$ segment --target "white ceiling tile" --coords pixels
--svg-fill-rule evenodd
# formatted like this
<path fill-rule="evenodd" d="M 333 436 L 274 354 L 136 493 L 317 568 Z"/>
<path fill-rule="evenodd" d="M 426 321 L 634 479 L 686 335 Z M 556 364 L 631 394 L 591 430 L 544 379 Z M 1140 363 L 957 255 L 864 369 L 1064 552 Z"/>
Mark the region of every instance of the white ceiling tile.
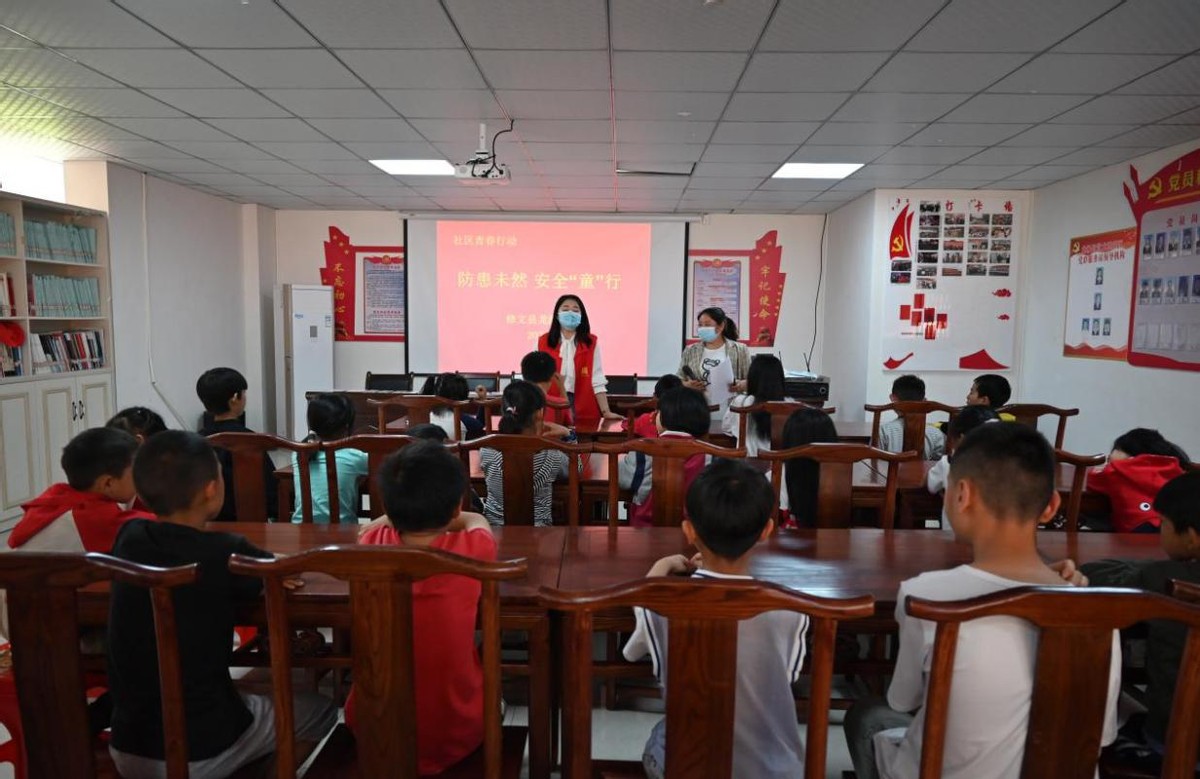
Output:
<path fill-rule="evenodd" d="M 665 198 L 673 196 L 677 198 L 687 184 L 688 180 L 687 176 L 648 176 L 624 175 L 617 178 L 619 192 L 635 191 L 648 198 Z M 689 163 L 673 163 L 675 164 L 647 165 L 657 171 L 668 172 L 689 172 L 693 165 Z"/>
<path fill-rule="evenodd" d="M 1096 143 L 1119 134 L 1124 130 L 1133 129 L 1125 125 L 1042 124 L 1004 141 L 1005 146 L 1029 146 L 1042 147 L 1065 146 L 1078 148 Z"/>
<path fill-rule="evenodd" d="M 886 164 L 953 164 L 981 151 L 981 147 L 933 146 L 898 146 L 880 157 L 876 162 Z"/>
<path fill-rule="evenodd" d="M 157 142 L 137 140 L 97 140 L 87 142 L 88 147 L 116 156 L 132 158 L 175 158 L 187 156 L 188 151 L 185 147 L 192 142 L 174 142 L 169 146 Z"/>
<path fill-rule="evenodd" d="M 610 142 L 583 143 L 544 143 L 531 142 L 523 144 L 525 149 L 534 160 L 552 160 L 559 159 L 563 160 L 578 159 L 584 160 L 611 159 L 612 151 L 612 146 Z"/>
<path fill-rule="evenodd" d="M 929 176 L 943 170 L 946 166 L 942 164 L 900 164 L 870 163 L 857 171 L 852 175 L 858 178 L 898 178 L 915 180 Z"/>
<path fill-rule="evenodd" d="M 1188 53 L 1196 49 L 1196 35 L 1200 28 L 1200 6 L 1192 0 L 1129 0 L 1063 42 L 1055 49 L 1076 52 L 1124 52 L 1137 53 L 1149 49 L 1165 53 Z"/>
<path fill-rule="evenodd" d="M 248 144 L 235 141 L 221 142 L 181 141 L 170 144 L 185 152 L 204 159 L 217 160 L 265 159 L 270 157 L 269 153 Z"/>
<path fill-rule="evenodd" d="M 106 88 L 122 86 L 113 80 L 50 50 L 36 49 L 0 49 L 0 80 L 9 86 L 30 87 Z"/>
<path fill-rule="evenodd" d="M 816 195 L 811 202 L 832 203 L 847 203 L 855 196 L 851 193 L 837 191 L 830 191 Z"/>
<path fill-rule="evenodd" d="M 1200 107 L 1172 115 L 1160 121 L 1159 124 L 1200 124 Z"/>
<path fill-rule="evenodd" d="M 1025 180 L 1043 179 L 1049 181 L 1057 181 L 1083 174 L 1096 166 L 1074 166 L 1052 165 L 1042 165 L 1027 170 L 1013 176 Z"/>
<path fill-rule="evenodd" d="M 742 122 L 722 121 L 711 139 L 713 143 L 782 144 L 790 143 L 798 145 L 804 142 L 821 124 L 813 122 Z"/>
<path fill-rule="evenodd" d="M 609 87 L 608 59 L 604 51 L 530 51 L 506 50 L 502 51 L 476 51 L 475 55 L 488 82 L 494 89 L 604 90 Z"/>
<path fill-rule="evenodd" d="M 907 0 L 903 4 L 890 0 L 856 0 L 852 4 L 841 0 L 783 0 L 759 46 L 759 51 L 889 51 L 897 48 L 916 32 L 944 3 L 940 0 Z"/>
<path fill-rule="evenodd" d="M 199 54 L 230 73 L 246 85 L 257 88 L 353 88 L 362 86 L 359 80 L 327 51 L 320 49 L 264 49 L 210 49 L 198 50 Z"/>
<path fill-rule="evenodd" d="M 232 79 L 189 51 L 178 49 L 63 49 L 64 53 L 124 84 L 137 87 L 180 88 L 231 87 L 238 86 Z"/>
<path fill-rule="evenodd" d="M 264 91 L 265 95 L 300 117 L 311 118 L 395 118 L 395 110 L 367 89 L 279 89 Z"/>
<path fill-rule="evenodd" d="M 1180 59 L 1117 90 L 1121 94 L 1182 94 L 1195 95 L 1200 94 L 1200 55 L 1194 55 Z"/>
<path fill-rule="evenodd" d="M 593 161 L 570 162 L 564 161 L 547 161 L 538 164 L 543 175 L 552 181 L 558 177 L 567 177 L 572 186 L 579 181 L 577 177 L 590 176 L 600 177 L 604 182 L 603 187 L 607 188 L 612 186 L 613 182 L 614 171 L 612 163 Z"/>
<path fill-rule="evenodd" d="M 689 181 L 688 190 L 752 190 L 760 185 L 763 181 L 763 177 L 752 176 L 748 177 L 732 177 L 728 176 L 714 177 L 704 177 L 692 176 Z"/>
<path fill-rule="evenodd" d="M 1002 165 L 992 165 L 960 164 L 945 169 L 937 173 L 937 178 L 960 178 L 988 182 L 1019 174 L 1029 169 L 1029 165 L 1020 164 Z"/>
<path fill-rule="evenodd" d="M 924 123 L 867 123 L 827 122 L 807 141 L 815 145 L 891 145 L 901 142 L 924 127 Z"/>
<path fill-rule="evenodd" d="M 212 162 L 191 157 L 167 158 L 166 159 L 148 158 L 134 158 L 129 160 L 130 164 L 141 169 L 149 169 L 172 174 L 203 173 L 209 173 L 230 172 Z"/>
<path fill-rule="evenodd" d="M 172 42 L 112 3 L 80 3 L 74 0 L 38 0 L 34 2 L 15 2 L 7 4 L 4 10 L 4 25 L 47 46 L 56 47 L 99 47 L 170 46 Z"/>
<path fill-rule="evenodd" d="M 867 93 L 854 95 L 833 117 L 835 121 L 912 122 L 928 122 L 939 118 L 967 99 L 970 95 L 960 94 L 920 94 Z"/>
<path fill-rule="evenodd" d="M 1197 99 L 1185 96 L 1106 95 L 1097 98 L 1054 119 L 1053 122 L 1072 122 L 1084 124 L 1131 124 L 1156 122 L 1184 111 L 1197 105 Z"/>
<path fill-rule="evenodd" d="M 1010 189 L 1015 190 L 1038 189 L 1051 182 L 1039 179 L 1027 179 L 1019 177 L 1009 178 L 994 183 L 996 189 Z"/>
<path fill-rule="evenodd" d="M 788 160 L 798 162 L 825 162 L 868 163 L 886 153 L 892 147 L 884 145 L 824 145 L 808 143 L 799 148 Z"/>
<path fill-rule="evenodd" d="M 244 186 L 222 186 L 221 190 L 234 197 L 260 203 L 264 200 L 289 197 L 288 193 L 275 187 L 264 185 L 248 185 Z"/>
<path fill-rule="evenodd" d="M 111 123 L 146 137 L 162 141 L 227 141 L 232 140 L 227 134 L 218 129 L 198 120 L 187 118 L 112 118 Z"/>
<path fill-rule="evenodd" d="M 958 0 L 949 4 L 907 44 L 909 49 L 920 51 L 960 51 L 969 46 L 983 51 L 1002 52 L 1034 52 L 1044 50 L 1116 4 L 1118 0 L 1013 0 L 1000 4 L 985 0 Z"/>
<path fill-rule="evenodd" d="M 611 113 L 610 94 L 608 90 L 505 90 L 496 92 L 496 98 L 510 116 L 517 120 L 528 119 L 608 119 Z"/>
<path fill-rule="evenodd" d="M 983 188 L 994 180 L 988 179 L 937 175 L 926 178 L 916 183 L 914 187 L 922 189 L 956 189 L 967 190 Z"/>
<path fill-rule="evenodd" d="M 88 145 L 97 140 L 120 140 L 137 141 L 142 140 L 134 133 L 106 122 L 77 115 L 66 115 L 60 117 L 38 118 L 0 118 L 0 125 L 6 135 L 25 135 L 58 138 Z"/>
<path fill-rule="evenodd" d="M 462 153 L 464 157 L 478 146 L 478 124 L 467 120 L 425 119 L 413 119 L 409 122 L 422 136 L 433 142 L 447 142 L 455 144 L 455 148 L 462 147 Z M 524 128 L 524 124 L 517 131 L 519 132 Z"/>
<path fill-rule="evenodd" d="M 490 91 L 483 90 L 431 89 L 407 89 L 403 90 L 379 90 L 380 95 L 402 115 L 408 118 L 454 118 L 484 120 L 501 117 L 503 112 Z"/>
<path fill-rule="evenodd" d="M 796 144 L 766 145 L 718 144 L 710 144 L 700 159 L 704 162 L 727 162 L 731 163 L 764 162 L 779 164 L 787 160 L 796 149 Z"/>
<path fill-rule="evenodd" d="M 728 94 L 717 92 L 662 92 L 622 91 L 615 94 L 616 115 L 617 119 L 666 120 L 713 121 L 720 117 L 728 100 Z"/>
<path fill-rule="evenodd" d="M 692 163 L 699 160 L 705 148 L 703 144 L 647 143 L 618 143 L 616 149 L 616 156 L 619 161 L 626 162 Z"/>
<path fill-rule="evenodd" d="M 320 176 L 304 173 L 262 173 L 255 175 L 255 178 L 275 186 L 282 187 L 321 186 L 327 186 L 330 182 Z"/>
<path fill-rule="evenodd" d="M 767 92 L 844 92 L 858 90 L 888 57 L 887 53 L 830 53 L 816 54 L 759 52 L 753 57 L 739 86 L 740 91 Z"/>
<path fill-rule="evenodd" d="M 778 169 L 779 165 L 775 163 L 711 163 L 701 162 L 696 165 L 693 175 L 716 177 L 722 176 L 743 177 L 752 177 L 757 176 L 761 178 L 767 178 Z"/>
<path fill-rule="evenodd" d="M 194 2 L 190 0 L 118 0 L 118 4 L 175 40 L 188 47 L 222 46 L 229 47 L 272 47 L 312 46 L 316 41 L 273 3 L 230 3 Z"/>
<path fill-rule="evenodd" d="M 235 117 L 240 118 L 262 118 L 287 116 L 288 112 L 252 90 L 241 88 L 233 89 L 152 89 L 144 90 L 147 94 L 194 116 L 205 118 Z"/>
<path fill-rule="evenodd" d="M 47 93 L 52 93 L 60 90 L 34 90 L 0 89 L 0 116 L 8 119 L 21 118 L 50 118 L 70 115 L 74 111 L 50 101 Z M 120 90 L 78 90 L 83 92 L 94 91 L 122 91 Z M 34 92 L 39 93 L 48 99 L 43 99 L 34 96 Z"/>
<path fill-rule="evenodd" d="M 617 91 L 728 92 L 732 90 L 745 67 L 746 55 L 738 53 L 650 52 L 618 51 L 613 53 L 613 84 Z"/>
<path fill-rule="evenodd" d="M 1153 146 L 1159 148 L 1200 139 L 1200 125 L 1170 125 L 1160 124 L 1135 129 L 1099 142 L 1099 146 L 1112 146 L 1135 147 Z M 1106 129 L 1118 129 L 1117 126 L 1106 126 Z"/>
<path fill-rule="evenodd" d="M 932 124 L 906 141 L 907 145 L 989 145 L 997 143 L 1026 129 L 1030 125 L 1006 124 L 982 124 L 940 122 Z"/>
<path fill-rule="evenodd" d="M 324 0 L 281 0 L 280 4 L 290 12 L 326 46 L 332 48 L 459 48 L 461 41 L 439 3 L 434 0 L 405 0 L 399 3 L 394 0 L 339 0 L 335 4 Z"/>
<path fill-rule="evenodd" d="M 312 126 L 333 140 L 341 142 L 420 141 L 420 135 L 403 119 L 314 119 L 308 121 Z"/>
<path fill-rule="evenodd" d="M 267 119 L 253 118 L 255 119 L 212 119 L 211 123 L 239 139 L 252 142 L 259 141 L 321 141 L 326 139 L 322 134 L 301 120 L 281 118 Z"/>
<path fill-rule="evenodd" d="M 605 4 L 599 0 L 506 0 L 503 13 L 497 13 L 494 3 L 489 0 L 446 0 L 445 5 L 468 46 L 474 49 L 606 49 L 608 45 Z"/>
<path fill-rule="evenodd" d="M 297 174 L 304 173 L 301 169 L 290 163 L 281 160 L 267 159 L 246 159 L 237 161 L 235 168 L 240 172 L 257 177 L 261 174 Z"/>
<path fill-rule="evenodd" d="M 609 122 L 598 120 L 528 120 L 520 123 L 516 130 L 522 139 L 533 142 L 602 142 L 612 137 L 612 130 Z"/>
<path fill-rule="evenodd" d="M 322 185 L 307 186 L 299 185 L 295 186 L 289 185 L 282 185 L 281 188 L 295 195 L 320 201 L 326 198 L 335 197 L 353 197 L 352 193 L 341 187 L 326 184 Z"/>
<path fill-rule="evenodd" d="M 321 159 L 354 159 L 354 154 L 344 147 L 332 142 L 261 142 L 256 144 L 261 149 L 282 158 L 290 160 Z"/>
<path fill-rule="evenodd" d="M 1062 155 L 1068 150 L 1061 147 L 1024 147 L 998 146 L 984 150 L 970 159 L 968 164 L 995 165 L 1036 165 Z"/>
<path fill-rule="evenodd" d="M 378 172 L 378 168 L 363 160 L 319 160 L 306 159 L 295 161 L 298 168 L 319 174 L 345 173 L 349 174 Z"/>
<path fill-rule="evenodd" d="M 1156 147 L 1102 147 L 1096 146 L 1072 152 L 1054 160 L 1054 164 L 1071 165 L 1110 165 L 1122 163 L 1156 150 Z"/>
<path fill-rule="evenodd" d="M 425 89 L 434 88 L 457 89 L 482 89 L 485 85 L 467 51 L 461 48 L 430 50 L 387 50 L 383 49 L 361 50 L 344 49 L 336 51 L 346 64 L 372 87 L 383 89 Z"/>
<path fill-rule="evenodd" d="M 555 201 L 557 206 L 561 209 L 567 211 L 600 212 L 604 212 L 615 211 L 615 201 L 611 199 L 566 199 L 560 198 Z"/>
<path fill-rule="evenodd" d="M 56 88 L 52 89 L 29 89 L 30 94 L 76 111 L 99 117 L 177 117 L 182 115 L 179 111 L 136 90 L 123 88 L 115 89 Z M 6 107 L 4 115 L 12 115 Z"/>
<path fill-rule="evenodd" d="M 199 184 L 216 188 L 222 188 L 228 186 L 247 187 L 259 185 L 252 179 L 237 173 L 229 172 L 221 173 L 191 173 L 181 174 L 181 177 Z"/>
<path fill-rule="evenodd" d="M 363 189 L 387 187 L 394 189 L 399 186 L 397 180 L 392 176 L 381 171 L 375 174 L 330 174 L 322 177 L 330 183 L 352 189 L 361 194 Z"/>
<path fill-rule="evenodd" d="M 851 96 L 847 93 L 785 93 L 739 92 L 733 96 L 725 115 L 728 119 L 736 121 L 822 121 L 828 118 Z"/>
<path fill-rule="evenodd" d="M 811 199 L 812 191 L 772 191 L 760 190 L 751 193 L 743 202 L 743 206 L 753 204 L 785 204 L 790 203 L 796 206 Z"/>
<path fill-rule="evenodd" d="M 929 53 L 904 51 L 896 54 L 862 89 L 867 92 L 972 93 L 984 89 L 1028 60 L 1029 54 L 967 53 Z"/>
<path fill-rule="evenodd" d="M 1022 93 L 1100 94 L 1115 88 L 1169 62 L 1172 57 L 1149 54 L 1123 55 L 1068 54 L 1047 53 L 1035 59 L 995 85 L 988 91 Z"/>
<path fill-rule="evenodd" d="M 730 4 L 703 4 L 689 0 L 656 0 L 648 3 L 643 0 L 613 0 L 611 7 L 612 44 L 614 49 L 655 51 L 674 50 L 699 51 L 747 51 L 754 47 L 772 10 L 774 0 L 743 0 Z"/>
<path fill-rule="evenodd" d="M 982 94 L 974 97 L 945 117 L 945 121 L 972 123 L 1038 123 L 1070 109 L 1088 99 L 1085 95 L 1011 94 Z"/>
<path fill-rule="evenodd" d="M 677 142 L 685 144 L 706 143 L 711 134 L 716 122 L 682 121 L 657 121 L 621 120 L 616 123 L 616 136 L 618 141 L 624 143 L 644 144 Z"/>

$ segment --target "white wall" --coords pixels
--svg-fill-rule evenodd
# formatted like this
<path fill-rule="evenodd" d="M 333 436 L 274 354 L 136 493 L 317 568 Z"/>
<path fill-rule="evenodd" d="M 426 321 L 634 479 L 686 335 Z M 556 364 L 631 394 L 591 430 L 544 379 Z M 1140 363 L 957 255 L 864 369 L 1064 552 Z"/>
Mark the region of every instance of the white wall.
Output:
<path fill-rule="evenodd" d="M 1120 362 L 1070 358 L 1062 356 L 1068 269 L 1068 239 L 1131 226 L 1136 223 L 1121 189 L 1132 163 L 1143 181 L 1167 163 L 1198 147 L 1195 141 L 1038 189 L 1034 194 L 1032 227 L 1023 282 L 1025 334 L 1021 352 L 1022 374 L 1017 396 L 1022 400 L 1081 408 L 1081 415 L 1069 421 L 1065 445 L 1069 450 L 1085 453 L 1107 452 L 1116 436 L 1137 426 L 1156 428 L 1195 456 L 1200 456 L 1200 414 L 1196 410 L 1200 387 L 1200 373 L 1136 367 Z"/>
<path fill-rule="evenodd" d="M 860 420 L 866 417 L 862 407 L 867 401 L 867 380 L 868 350 L 872 340 L 870 294 L 872 287 L 871 265 L 875 240 L 875 193 L 869 193 L 830 214 L 826 242 L 827 252 L 823 298 L 828 302 L 822 325 L 826 347 L 819 371 L 831 378 L 831 403 L 837 407 L 836 419 Z"/>
<path fill-rule="evenodd" d="M 144 405 L 160 411 L 169 422 L 177 413 L 175 424 L 193 428 L 203 410 L 194 390 L 196 378 L 207 368 L 225 365 L 249 374 L 246 358 L 247 323 L 245 317 L 241 213 L 237 204 L 109 163 L 91 161 L 71 162 L 65 165 L 67 201 L 105 210 L 109 216 L 116 396 L 117 406 Z M 262 424 L 263 387 L 250 385 L 249 425 Z M 151 380 L 151 356 L 158 387 Z"/>
<path fill-rule="evenodd" d="M 404 246 L 404 222 L 397 213 L 385 211 L 306 211 L 284 210 L 275 213 L 275 274 L 272 297 L 276 286 L 286 284 L 320 284 L 319 270 L 325 265 L 324 243 L 328 239 L 330 225 L 339 228 L 356 245 L 385 246 Z M 336 342 L 334 350 L 334 376 L 336 389 L 362 389 L 366 372 L 405 372 L 406 344 L 394 342 Z M 276 395 L 281 410 L 284 403 L 282 386 L 276 386 Z M 410 337 L 430 337 L 426 333 L 410 333 Z M 278 300 L 273 300 L 273 307 L 280 304 Z"/>

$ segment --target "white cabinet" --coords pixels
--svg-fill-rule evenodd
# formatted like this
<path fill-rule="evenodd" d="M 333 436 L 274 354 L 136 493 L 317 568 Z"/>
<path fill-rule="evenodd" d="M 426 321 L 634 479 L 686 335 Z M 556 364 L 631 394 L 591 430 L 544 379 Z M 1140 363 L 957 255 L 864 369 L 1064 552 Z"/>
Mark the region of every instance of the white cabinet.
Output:
<path fill-rule="evenodd" d="M 103 425 L 113 414 L 113 380 L 111 374 L 92 374 L 85 377 L 69 377 L 33 382 L 29 386 L 34 388 L 39 438 L 42 448 L 36 483 L 39 491 L 54 483 L 65 480 L 60 464 L 62 450 L 74 436 L 86 429 Z"/>
<path fill-rule="evenodd" d="M 37 445 L 35 425 L 37 403 L 32 384 L 0 386 L 0 530 L 7 531 L 22 514 L 21 504 L 38 495 L 39 449 Z"/>

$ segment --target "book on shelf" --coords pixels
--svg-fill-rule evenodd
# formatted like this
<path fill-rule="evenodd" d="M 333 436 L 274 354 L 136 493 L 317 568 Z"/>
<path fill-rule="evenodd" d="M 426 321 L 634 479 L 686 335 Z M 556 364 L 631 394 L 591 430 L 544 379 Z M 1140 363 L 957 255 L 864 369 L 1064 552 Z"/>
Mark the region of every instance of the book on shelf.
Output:
<path fill-rule="evenodd" d="M 33 360 L 33 374 L 60 373 L 97 369 L 105 367 L 102 332 L 97 330 L 80 330 L 33 334 L 30 340 Z"/>
<path fill-rule="evenodd" d="M 6 272 L 0 272 L 0 317 L 11 317 L 16 316 L 15 298 L 13 294 L 13 287 L 12 276 Z"/>
<path fill-rule="evenodd" d="M 26 258 L 47 261 L 96 264 L 96 228 L 45 220 L 24 219 Z"/>
<path fill-rule="evenodd" d="M 0 255 L 11 256 L 15 256 L 17 252 L 17 242 L 15 221 L 11 215 L 4 212 L 0 212 Z"/>
<path fill-rule="evenodd" d="M 33 317 L 99 317 L 101 313 L 99 279 L 92 277 L 62 277 L 49 275 L 31 274 L 29 278 L 29 314 Z"/>

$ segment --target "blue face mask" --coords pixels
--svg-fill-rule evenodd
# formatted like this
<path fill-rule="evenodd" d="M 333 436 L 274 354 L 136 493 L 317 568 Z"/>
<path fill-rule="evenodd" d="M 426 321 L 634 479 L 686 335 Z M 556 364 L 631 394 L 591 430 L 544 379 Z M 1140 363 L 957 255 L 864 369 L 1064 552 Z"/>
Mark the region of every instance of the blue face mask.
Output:
<path fill-rule="evenodd" d="M 715 327 L 707 326 L 702 326 L 698 328 L 698 336 L 701 341 L 705 343 L 710 343 L 716 340 L 718 336 L 717 330 Z"/>
<path fill-rule="evenodd" d="M 557 318 L 561 327 L 571 330 L 577 329 L 582 320 L 582 316 L 580 312 L 572 311 L 558 311 Z"/>

